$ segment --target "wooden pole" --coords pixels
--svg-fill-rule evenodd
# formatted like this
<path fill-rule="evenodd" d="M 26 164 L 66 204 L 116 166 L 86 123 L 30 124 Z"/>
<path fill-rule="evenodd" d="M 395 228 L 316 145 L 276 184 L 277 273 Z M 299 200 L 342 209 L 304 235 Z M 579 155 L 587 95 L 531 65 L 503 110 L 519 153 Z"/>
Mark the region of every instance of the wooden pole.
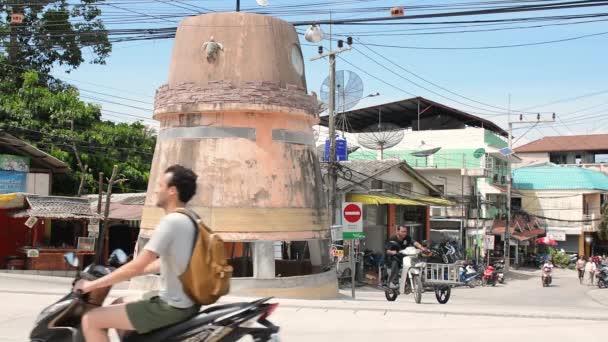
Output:
<path fill-rule="evenodd" d="M 103 178 L 104 174 L 103 172 L 99 172 L 98 186 L 99 190 L 98 202 L 97 211 L 98 214 L 101 214 L 102 203 L 103 193 Z"/>
<path fill-rule="evenodd" d="M 103 224 L 99 230 L 99 239 L 97 245 L 97 249 L 95 253 L 95 262 L 99 264 L 105 263 L 105 258 L 107 258 L 108 250 L 108 218 L 110 215 L 110 203 L 112 196 L 112 186 L 117 183 L 120 183 L 126 181 L 124 178 L 118 179 L 115 178 L 118 176 L 118 165 L 114 165 L 114 167 L 112 170 L 112 175 L 108 181 L 108 190 L 106 193 L 106 203 L 103 215 Z"/>

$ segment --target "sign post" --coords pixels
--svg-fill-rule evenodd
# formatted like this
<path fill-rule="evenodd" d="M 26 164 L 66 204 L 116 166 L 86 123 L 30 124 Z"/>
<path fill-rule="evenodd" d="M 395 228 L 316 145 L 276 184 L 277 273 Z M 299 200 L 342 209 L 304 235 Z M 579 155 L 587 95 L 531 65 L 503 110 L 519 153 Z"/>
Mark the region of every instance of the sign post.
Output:
<path fill-rule="evenodd" d="M 350 240 L 350 249 L 351 279 L 351 288 L 352 298 L 355 299 L 355 277 L 356 273 L 355 270 L 356 266 L 355 259 L 356 259 L 354 245 L 355 239 L 360 239 L 366 237 L 363 233 L 363 208 L 361 203 L 349 202 L 344 202 L 342 209 L 343 233 L 343 240 Z"/>
<path fill-rule="evenodd" d="M 486 250 L 487 264 L 488 265 L 490 265 L 490 250 L 494 250 L 495 240 L 495 236 L 493 235 L 485 235 L 484 238 L 484 249 Z"/>

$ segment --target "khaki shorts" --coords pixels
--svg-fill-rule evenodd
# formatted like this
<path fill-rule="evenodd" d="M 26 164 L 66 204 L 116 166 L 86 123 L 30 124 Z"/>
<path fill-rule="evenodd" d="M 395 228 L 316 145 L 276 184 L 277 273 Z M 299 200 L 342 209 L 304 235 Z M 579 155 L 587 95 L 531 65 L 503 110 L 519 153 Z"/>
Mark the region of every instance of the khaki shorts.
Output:
<path fill-rule="evenodd" d="M 198 304 L 188 308 L 177 308 L 170 305 L 157 296 L 152 297 L 129 303 L 125 306 L 129 320 L 137 332 L 137 333 L 142 334 L 189 319 L 198 313 L 201 307 Z"/>

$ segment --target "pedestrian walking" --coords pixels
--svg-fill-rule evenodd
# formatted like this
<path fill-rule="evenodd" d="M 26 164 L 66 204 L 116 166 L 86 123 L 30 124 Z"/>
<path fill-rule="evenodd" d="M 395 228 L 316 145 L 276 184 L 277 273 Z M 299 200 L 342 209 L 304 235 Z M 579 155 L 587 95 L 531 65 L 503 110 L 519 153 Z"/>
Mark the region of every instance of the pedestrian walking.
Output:
<path fill-rule="evenodd" d="M 593 285 L 594 281 L 594 275 L 596 270 L 596 266 L 594 262 L 591 260 L 590 260 L 586 263 L 585 268 L 585 276 L 587 279 L 587 285 Z"/>
<path fill-rule="evenodd" d="M 576 265 L 575 267 L 578 273 L 579 281 L 581 285 L 583 282 L 585 271 L 586 259 L 584 255 L 580 255 L 578 261 L 577 259 Z"/>

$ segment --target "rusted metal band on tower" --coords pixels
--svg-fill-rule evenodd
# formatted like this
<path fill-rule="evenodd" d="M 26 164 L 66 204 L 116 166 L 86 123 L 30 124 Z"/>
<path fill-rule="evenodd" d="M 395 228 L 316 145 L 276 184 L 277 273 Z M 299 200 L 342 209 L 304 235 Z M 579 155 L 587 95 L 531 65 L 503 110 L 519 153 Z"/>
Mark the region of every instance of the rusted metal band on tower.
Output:
<path fill-rule="evenodd" d="M 203 127 L 199 126 L 197 127 L 177 127 L 165 128 L 159 132 L 159 140 L 164 141 L 164 140 L 181 139 L 202 139 L 225 138 L 242 138 L 250 140 L 256 140 L 256 128 L 228 127 Z"/>

